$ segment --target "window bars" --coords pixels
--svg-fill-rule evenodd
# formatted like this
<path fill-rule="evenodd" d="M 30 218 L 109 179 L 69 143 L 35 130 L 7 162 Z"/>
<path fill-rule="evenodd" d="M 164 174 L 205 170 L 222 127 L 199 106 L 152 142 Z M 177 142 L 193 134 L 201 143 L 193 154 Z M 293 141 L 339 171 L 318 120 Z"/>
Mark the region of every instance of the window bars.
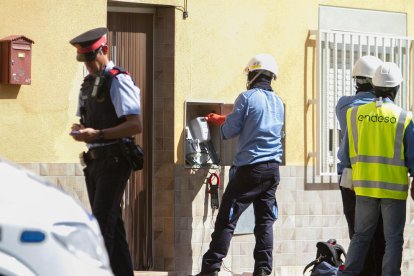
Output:
<path fill-rule="evenodd" d="M 408 37 L 327 30 L 320 30 L 312 32 L 316 35 L 317 42 L 316 57 L 317 74 L 316 89 L 316 125 L 316 165 L 316 176 L 332 176 L 337 174 L 336 164 L 338 163 L 337 154 L 340 142 L 340 131 L 338 122 L 335 113 L 335 107 L 338 100 L 341 96 L 355 94 L 354 84 L 351 75 L 353 65 L 361 56 L 368 55 L 374 55 L 384 61 L 388 61 L 395 62 L 400 68 L 402 72 L 404 80 L 398 93 L 395 102 L 407 110 L 412 109 L 409 101 L 412 86 L 413 72 L 412 65 L 414 61 L 413 57 L 410 53 L 412 48 L 413 39 Z"/>

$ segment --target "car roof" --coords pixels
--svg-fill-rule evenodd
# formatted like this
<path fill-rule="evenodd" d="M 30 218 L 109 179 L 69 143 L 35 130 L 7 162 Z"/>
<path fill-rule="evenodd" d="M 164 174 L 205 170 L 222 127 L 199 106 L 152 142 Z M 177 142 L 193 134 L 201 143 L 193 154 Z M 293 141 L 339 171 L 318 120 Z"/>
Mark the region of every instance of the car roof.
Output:
<path fill-rule="evenodd" d="M 7 222 L 37 225 L 50 225 L 62 221 L 67 221 L 88 223 L 89 220 L 92 220 L 92 216 L 76 201 L 68 194 L 42 178 L 18 165 L 4 159 L 0 159 L 0 194 L 0 222 L 3 223 Z"/>

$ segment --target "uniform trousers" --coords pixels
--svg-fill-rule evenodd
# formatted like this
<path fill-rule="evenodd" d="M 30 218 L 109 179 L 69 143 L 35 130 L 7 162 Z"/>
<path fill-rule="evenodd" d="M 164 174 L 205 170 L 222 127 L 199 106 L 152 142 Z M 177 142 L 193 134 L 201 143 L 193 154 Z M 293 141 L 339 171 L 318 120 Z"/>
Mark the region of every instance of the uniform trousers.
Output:
<path fill-rule="evenodd" d="M 355 233 L 351 241 L 345 263 L 345 270 L 337 274 L 341 276 L 350 275 L 359 275 L 363 268 L 365 258 L 368 252 L 370 244 L 377 226 L 378 217 L 381 210 L 383 218 L 383 223 L 384 235 L 386 243 L 385 252 L 382 265 L 382 276 L 397 276 L 402 274 L 400 270 L 402 259 L 403 241 L 403 235 L 406 217 L 406 200 L 402 200 L 382 198 L 374 198 L 362 196 L 356 196 L 355 229 Z"/>
<path fill-rule="evenodd" d="M 255 217 L 255 222 L 254 233 L 256 242 L 253 254 L 255 261 L 254 272 L 261 268 L 270 274 L 272 270 L 273 232 L 273 225 L 277 218 L 277 211 L 276 190 L 280 179 L 278 162 L 272 161 L 243 166 L 238 167 L 235 175 L 231 178 L 223 195 L 222 202 L 215 223 L 215 227 L 209 249 L 203 256 L 201 273 L 209 273 L 220 270 L 223 258 L 227 255 L 229 246 L 238 220 L 241 214 L 247 209 L 250 204 L 253 204 Z"/>
<path fill-rule="evenodd" d="M 84 172 L 89 199 L 93 214 L 96 218 L 100 227 L 108 253 L 113 273 L 117 276 L 133 276 L 133 271 L 132 262 L 126 238 L 124 224 L 122 219 L 121 202 L 126 184 L 131 174 L 131 169 L 125 158 L 120 156 L 111 156 L 103 158 L 88 161 Z"/>

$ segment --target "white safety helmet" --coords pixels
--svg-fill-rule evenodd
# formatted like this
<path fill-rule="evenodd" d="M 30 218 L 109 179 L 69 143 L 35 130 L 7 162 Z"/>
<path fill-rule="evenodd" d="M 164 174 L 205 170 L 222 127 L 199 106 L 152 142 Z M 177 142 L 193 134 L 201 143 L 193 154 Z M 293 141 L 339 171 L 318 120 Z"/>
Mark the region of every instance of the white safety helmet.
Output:
<path fill-rule="evenodd" d="M 400 68 L 399 69 L 398 65 L 392 62 L 384 62 L 377 68 L 373 77 L 373 85 L 379 87 L 395 87 L 400 85 L 403 80 L 403 79 Z"/>
<path fill-rule="evenodd" d="M 246 74 L 253 71 L 261 70 L 265 70 L 270 72 L 273 73 L 274 78 L 275 80 L 278 76 L 278 66 L 273 56 L 269 54 L 259 54 L 250 59 L 250 60 L 244 70 Z"/>
<path fill-rule="evenodd" d="M 372 78 L 374 75 L 375 71 L 382 63 L 382 61 L 376 57 L 367 55 L 368 56 L 363 56 L 357 60 L 357 61 L 354 65 L 352 72 L 352 77 L 361 77 Z"/>

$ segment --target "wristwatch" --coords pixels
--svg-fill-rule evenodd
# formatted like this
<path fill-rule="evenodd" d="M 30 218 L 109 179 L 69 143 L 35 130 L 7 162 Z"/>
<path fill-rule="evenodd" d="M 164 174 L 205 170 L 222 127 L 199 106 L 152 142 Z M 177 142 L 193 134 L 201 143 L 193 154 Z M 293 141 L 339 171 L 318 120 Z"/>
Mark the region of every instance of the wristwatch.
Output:
<path fill-rule="evenodd" d="M 101 130 L 99 130 L 98 136 L 99 140 L 104 140 L 104 132 L 101 128 Z"/>

